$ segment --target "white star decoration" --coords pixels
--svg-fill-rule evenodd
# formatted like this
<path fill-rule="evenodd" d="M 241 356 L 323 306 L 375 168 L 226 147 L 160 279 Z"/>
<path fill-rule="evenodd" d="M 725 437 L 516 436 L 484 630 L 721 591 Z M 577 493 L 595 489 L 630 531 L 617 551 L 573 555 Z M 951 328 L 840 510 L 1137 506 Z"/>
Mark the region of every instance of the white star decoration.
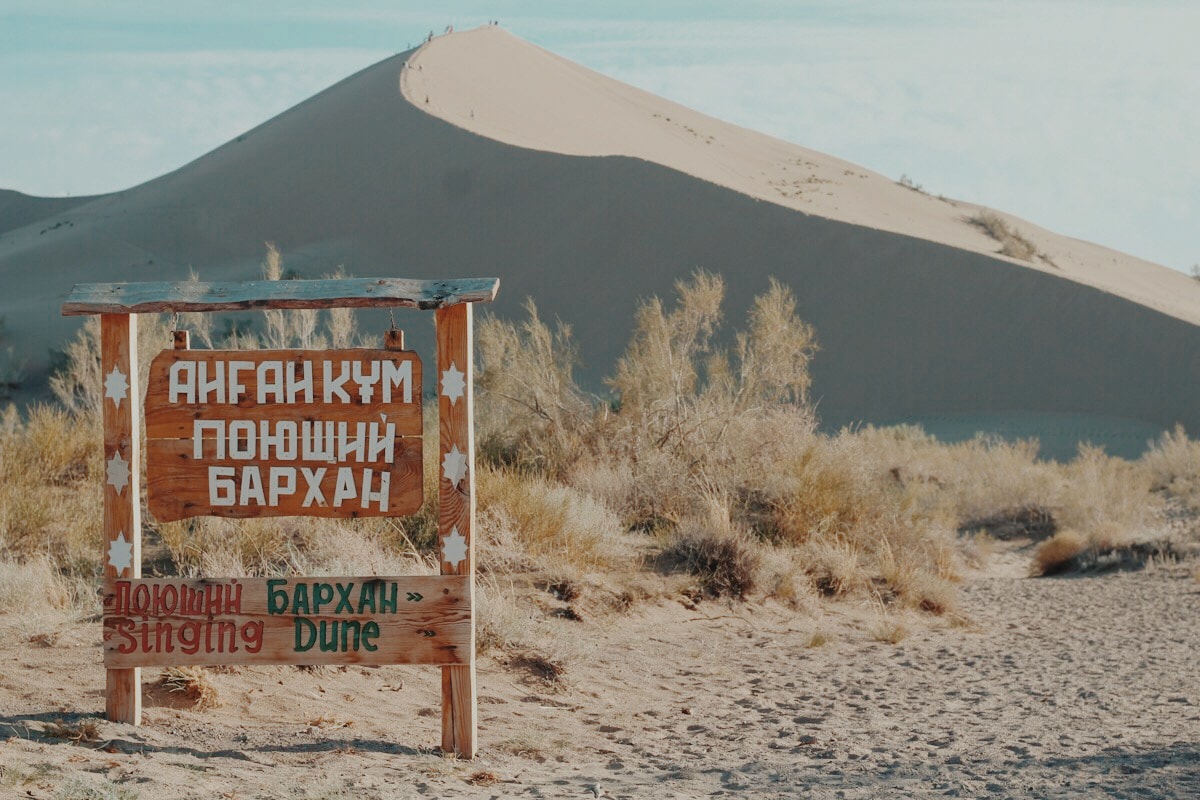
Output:
<path fill-rule="evenodd" d="M 125 539 L 123 531 L 121 532 L 116 540 L 111 542 L 109 548 L 109 565 L 115 569 L 119 578 L 132 564 L 132 544 Z"/>
<path fill-rule="evenodd" d="M 457 527 L 453 527 L 451 535 L 442 537 L 443 541 L 442 555 L 445 562 L 451 564 L 451 566 L 457 568 L 458 564 L 466 559 L 467 551 L 467 546 L 466 541 L 457 530 Z"/>
<path fill-rule="evenodd" d="M 122 372 L 114 365 L 112 372 L 108 374 L 105 380 L 105 397 L 113 400 L 119 409 L 121 400 L 126 398 L 129 385 L 126 375 Z"/>
<path fill-rule="evenodd" d="M 128 484 L 130 477 L 130 467 L 128 462 L 122 458 L 119 452 L 116 452 L 107 463 L 107 483 L 115 488 L 120 494 Z"/>
<path fill-rule="evenodd" d="M 464 373 L 457 369 L 456 365 L 453 361 L 450 368 L 442 372 L 442 395 L 448 398 L 451 402 L 452 406 L 456 404 L 457 399 L 463 396 L 465 389 Z"/>
<path fill-rule="evenodd" d="M 460 452 L 455 444 L 445 455 L 442 463 L 445 478 L 451 482 L 452 486 L 457 487 L 464 477 L 467 469 L 466 458 L 464 454 Z"/>

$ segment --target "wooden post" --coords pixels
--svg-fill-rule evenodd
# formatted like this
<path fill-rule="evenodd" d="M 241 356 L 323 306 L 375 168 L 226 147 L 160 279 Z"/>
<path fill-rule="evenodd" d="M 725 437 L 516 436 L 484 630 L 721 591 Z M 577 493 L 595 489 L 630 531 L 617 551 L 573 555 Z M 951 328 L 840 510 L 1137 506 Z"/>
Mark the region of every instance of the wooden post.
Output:
<path fill-rule="evenodd" d="M 103 429 L 105 466 L 104 503 L 104 574 L 106 578 L 139 578 L 141 565 L 139 406 L 141 400 L 138 381 L 136 316 L 128 314 L 102 314 L 101 319 L 101 360 L 104 383 L 103 406 Z M 109 720 L 139 725 L 141 720 L 140 667 L 106 670 L 106 715 Z"/>
<path fill-rule="evenodd" d="M 439 402 L 439 526 L 442 574 L 471 575 L 468 585 L 471 611 L 469 665 L 443 667 L 442 682 L 443 713 L 442 749 L 461 758 L 474 758 L 476 753 L 477 706 L 476 701 L 474 589 L 475 560 L 473 543 L 475 518 L 473 396 L 473 325 L 472 304 L 468 302 L 438 309 L 436 313 L 437 361 L 437 387 Z"/>

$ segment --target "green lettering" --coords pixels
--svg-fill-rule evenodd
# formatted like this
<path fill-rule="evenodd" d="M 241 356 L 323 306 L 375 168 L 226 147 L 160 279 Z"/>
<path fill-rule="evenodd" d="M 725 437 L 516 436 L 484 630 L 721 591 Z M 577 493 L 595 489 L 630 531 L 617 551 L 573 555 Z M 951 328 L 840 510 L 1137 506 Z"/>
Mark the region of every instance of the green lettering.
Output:
<path fill-rule="evenodd" d="M 320 614 L 323 606 L 331 602 L 334 595 L 333 585 L 326 583 L 317 583 L 314 585 L 313 598 L 313 610 L 314 614 Z"/>
<path fill-rule="evenodd" d="M 398 601 L 398 586 L 394 581 L 387 586 L 383 587 L 383 591 L 380 592 L 380 613 L 396 613 Z M 390 588 L 390 597 L 387 595 Z"/>
<path fill-rule="evenodd" d="M 374 621 L 369 621 L 362 625 L 361 641 L 363 649 L 367 651 L 374 652 L 378 650 L 378 646 L 371 643 L 371 639 L 380 636 L 380 629 L 378 623 Z"/>
<path fill-rule="evenodd" d="M 299 617 L 295 618 L 295 641 L 294 652 L 304 652 L 310 650 L 316 639 L 316 629 L 314 625 L 310 620 Z M 306 643 L 302 641 L 302 633 L 307 633 L 308 639 Z"/>
<path fill-rule="evenodd" d="M 336 587 L 339 597 L 338 604 L 334 612 L 336 614 L 345 613 L 353 613 L 353 609 L 350 596 L 355 583 L 352 582 L 347 584 L 337 583 Z"/>
<path fill-rule="evenodd" d="M 377 585 L 376 581 L 372 580 L 361 585 L 357 613 L 361 616 L 368 607 L 372 614 L 376 613 L 376 609 L 375 590 Z"/>
<path fill-rule="evenodd" d="M 341 625 L 341 650 L 348 653 L 352 648 L 355 652 L 360 648 L 361 625 L 358 621 L 347 620 L 337 623 Z M 352 644 L 350 635 L 353 631 L 353 639 Z"/>
<path fill-rule="evenodd" d="M 336 624 L 326 621 L 319 622 L 320 636 L 320 650 L 323 652 L 336 652 L 338 648 L 338 640 Z"/>
<path fill-rule="evenodd" d="M 272 615 L 281 614 L 287 611 L 288 599 L 287 592 L 276 588 L 279 586 L 286 586 L 288 582 L 287 579 L 271 579 L 267 581 L 268 595 L 268 612 Z"/>
<path fill-rule="evenodd" d="M 293 614 L 298 615 L 302 614 L 307 615 L 311 613 L 310 610 L 307 584 L 303 583 L 298 583 L 295 587 L 294 591 Z"/>

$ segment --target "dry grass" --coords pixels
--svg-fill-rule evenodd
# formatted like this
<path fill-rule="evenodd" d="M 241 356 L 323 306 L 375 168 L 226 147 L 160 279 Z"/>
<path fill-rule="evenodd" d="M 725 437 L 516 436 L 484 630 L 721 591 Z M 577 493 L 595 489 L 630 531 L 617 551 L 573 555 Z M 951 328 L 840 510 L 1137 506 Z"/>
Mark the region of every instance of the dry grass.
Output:
<path fill-rule="evenodd" d="M 193 710 L 201 711 L 220 706 L 219 693 L 211 678 L 210 672 L 203 667 L 182 666 L 165 668 L 158 683 L 161 688 L 168 693 L 187 702 Z"/>
<path fill-rule="evenodd" d="M 477 786 L 492 786 L 500 782 L 500 777 L 494 772 L 487 770 L 478 770 L 465 779 L 467 783 Z"/>
<path fill-rule="evenodd" d="M 64 721 L 47 723 L 43 733 L 48 737 L 68 741 L 74 744 L 83 744 L 101 741 L 100 730 L 100 723 L 95 719 L 84 719 L 74 723 Z"/>
<path fill-rule="evenodd" d="M 610 570 L 631 566 L 632 552 L 619 519 L 609 508 L 579 490 L 537 475 L 528 475 L 504 468 L 480 470 L 478 474 L 477 494 L 481 518 L 482 545 L 480 552 L 486 569 L 510 572 L 535 572 L 567 568 L 585 570 L 593 569 Z"/>
<path fill-rule="evenodd" d="M 1031 260 L 1038 254 L 1036 247 L 1023 236 L 1014 228 L 1010 227 L 1006 221 L 993 212 L 984 209 L 970 218 L 970 222 L 983 230 L 990 236 L 1001 244 L 1000 254 L 1022 260 Z"/>
<path fill-rule="evenodd" d="M 832 641 L 832 636 L 825 630 L 819 628 L 812 631 L 809 635 L 806 644 L 807 648 L 816 648 L 824 646 Z"/>
<path fill-rule="evenodd" d="M 908 637 L 911 631 L 904 622 L 894 617 L 883 616 L 870 627 L 869 634 L 874 641 L 896 645 Z"/>

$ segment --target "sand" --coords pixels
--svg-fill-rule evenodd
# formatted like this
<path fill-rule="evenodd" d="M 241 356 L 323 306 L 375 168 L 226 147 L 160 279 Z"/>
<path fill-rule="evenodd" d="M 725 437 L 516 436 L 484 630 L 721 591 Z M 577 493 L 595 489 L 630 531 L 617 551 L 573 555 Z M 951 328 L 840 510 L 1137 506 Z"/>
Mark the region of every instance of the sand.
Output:
<path fill-rule="evenodd" d="M 829 603 L 821 620 L 755 604 L 702 603 L 693 610 L 673 601 L 641 607 L 627 617 L 571 624 L 586 659 L 572 665 L 559 688 L 484 657 L 479 666 L 481 751 L 475 763 L 450 762 L 437 755 L 436 668 L 323 669 L 255 668 L 214 676 L 225 705 L 200 713 L 149 700 L 143 728 L 102 722 L 97 743 L 78 745 L 45 738 L 48 722 L 96 718 L 103 705 L 98 623 L 67 624 L 50 647 L 25 643 L 30 629 L 11 617 L 0 619 L 1 795 L 41 798 L 111 780 L 145 797 L 472 797 L 817 797 L 1185 797 L 1200 794 L 1200 628 L 1193 624 L 1200 602 L 1195 563 L 1155 565 L 1141 572 L 1055 579 L 1025 579 L 1029 552 L 1001 552 L 963 586 L 967 628 L 929 617 L 909 620 L 911 634 L 897 645 L 874 642 L 868 633 L 875 612 L 853 602 Z M 823 647 L 807 646 L 816 628 L 832 636 Z"/>

